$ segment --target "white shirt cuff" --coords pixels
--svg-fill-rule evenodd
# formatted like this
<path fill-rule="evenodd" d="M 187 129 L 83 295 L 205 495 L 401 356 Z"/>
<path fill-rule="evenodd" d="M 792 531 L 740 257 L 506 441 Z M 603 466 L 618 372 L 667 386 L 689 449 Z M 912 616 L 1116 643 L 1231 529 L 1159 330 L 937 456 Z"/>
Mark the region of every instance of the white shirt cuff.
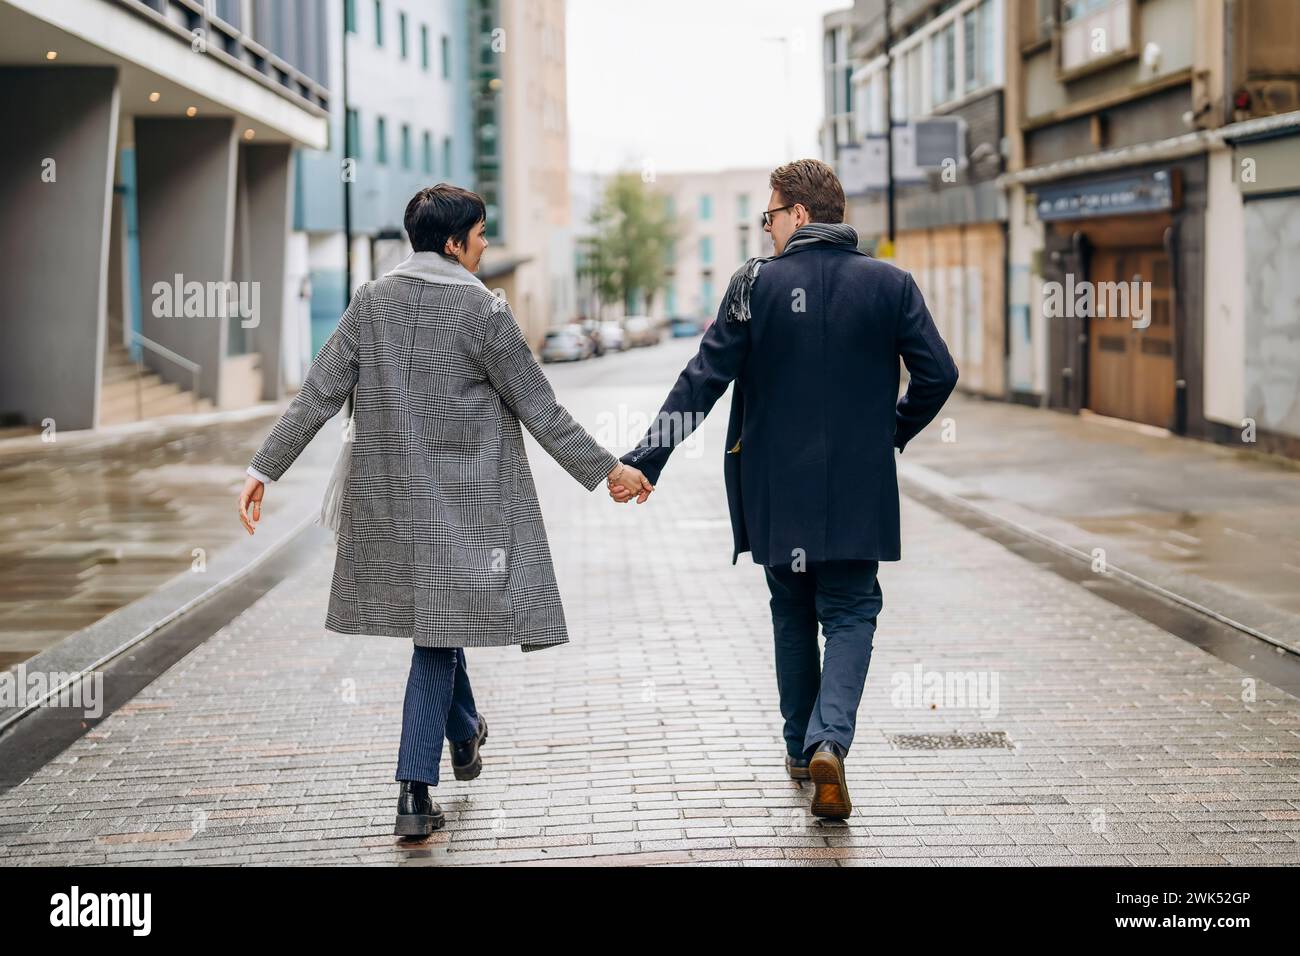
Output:
<path fill-rule="evenodd" d="M 264 484 L 268 484 L 273 483 L 274 480 L 266 476 L 252 467 L 250 465 L 247 469 L 247 474 L 256 479 Z"/>

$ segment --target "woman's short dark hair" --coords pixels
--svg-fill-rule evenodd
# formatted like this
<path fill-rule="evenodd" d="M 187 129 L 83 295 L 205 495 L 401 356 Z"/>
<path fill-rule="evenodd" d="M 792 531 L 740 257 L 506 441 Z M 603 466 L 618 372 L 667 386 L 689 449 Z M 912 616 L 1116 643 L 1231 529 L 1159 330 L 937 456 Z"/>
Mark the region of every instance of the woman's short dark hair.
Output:
<path fill-rule="evenodd" d="M 434 251 L 447 257 L 444 251 L 447 240 L 451 239 L 467 246 L 470 232 L 486 215 L 485 203 L 479 194 L 443 182 L 421 190 L 411 199 L 405 211 L 404 224 L 413 252 Z"/>

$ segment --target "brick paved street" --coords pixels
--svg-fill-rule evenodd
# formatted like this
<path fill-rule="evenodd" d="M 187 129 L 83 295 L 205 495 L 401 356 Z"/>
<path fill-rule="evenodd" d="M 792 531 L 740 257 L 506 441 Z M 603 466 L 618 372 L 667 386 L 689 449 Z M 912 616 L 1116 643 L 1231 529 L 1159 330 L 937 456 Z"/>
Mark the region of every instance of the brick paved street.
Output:
<path fill-rule="evenodd" d="M 1298 864 L 1300 858 L 1300 708 L 1291 697 L 911 500 L 904 499 L 904 561 L 881 566 L 884 606 L 848 769 L 855 807 L 848 823 L 819 822 L 807 812 L 812 789 L 784 776 L 766 586 L 747 554 L 733 568 L 719 455 L 729 398 L 723 398 L 697 438 L 701 454 L 679 449 L 648 504 L 616 506 L 600 490 L 587 494 L 529 441 L 573 641 L 564 647 L 525 655 L 512 648 L 470 650 L 468 661 L 478 703 L 492 725 L 479 780 L 455 782 L 444 754 L 444 782 L 435 793 L 449 821 L 425 843 L 403 847 L 393 838 L 394 772 L 410 643 L 390 638 L 342 638 L 321 630 L 333 552 L 324 547 L 313 566 L 281 584 L 32 778 L 0 796 L 0 860 L 9 864 L 267 863 L 472 864 L 527 862 L 614 864 Z M 697 341 L 687 341 L 549 370 L 564 403 L 595 432 L 602 413 L 652 412 Z M 920 671 L 996 680 L 996 713 L 949 699 L 907 707 L 895 687 L 910 688 Z M 975 749 L 899 747 L 890 735 L 1004 734 Z M 599 435 L 617 452 L 640 435 Z"/>

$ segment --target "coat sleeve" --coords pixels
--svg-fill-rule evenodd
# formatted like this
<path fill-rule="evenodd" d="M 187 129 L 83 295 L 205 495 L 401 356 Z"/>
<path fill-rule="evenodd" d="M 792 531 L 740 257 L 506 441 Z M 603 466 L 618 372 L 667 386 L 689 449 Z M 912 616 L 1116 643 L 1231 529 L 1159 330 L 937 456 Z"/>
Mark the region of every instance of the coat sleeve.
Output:
<path fill-rule="evenodd" d="M 896 426 L 894 444 L 900 450 L 930 422 L 943 406 L 958 381 L 958 370 L 912 277 L 908 274 L 902 291 L 898 321 L 897 348 L 909 375 L 908 387 L 896 406 Z"/>
<path fill-rule="evenodd" d="M 641 470 L 652 484 L 656 483 L 674 447 L 682 441 L 700 424 L 731 382 L 738 377 L 749 354 L 751 321 L 731 320 L 724 314 L 725 304 L 704 335 L 697 353 L 684 368 L 646 434 L 634 449 L 619 459 Z"/>
<path fill-rule="evenodd" d="M 589 491 L 593 489 L 618 465 L 615 456 L 600 445 L 557 401 L 551 385 L 528 345 L 505 300 L 494 297 L 488 308 L 488 319 L 482 354 L 482 365 L 491 384 L 506 404 L 553 459 Z"/>
<path fill-rule="evenodd" d="M 323 425 L 337 414 L 358 382 L 359 313 L 369 290 L 368 283 L 359 287 L 335 329 L 313 361 L 301 388 L 252 459 L 250 468 L 278 481 Z"/>

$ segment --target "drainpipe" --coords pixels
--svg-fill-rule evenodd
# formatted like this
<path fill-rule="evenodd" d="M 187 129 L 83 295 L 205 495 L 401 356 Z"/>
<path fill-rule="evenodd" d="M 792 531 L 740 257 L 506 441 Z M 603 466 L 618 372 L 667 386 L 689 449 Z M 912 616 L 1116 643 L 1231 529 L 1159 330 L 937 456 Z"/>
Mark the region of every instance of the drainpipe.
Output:
<path fill-rule="evenodd" d="M 1074 317 L 1074 340 L 1070 347 L 1068 355 L 1072 366 L 1062 371 L 1070 376 L 1066 384 L 1068 398 L 1067 403 L 1072 412 L 1079 413 L 1084 403 L 1089 361 L 1088 352 L 1089 330 L 1088 317 Z M 1086 233 L 1076 229 L 1070 237 L 1071 252 L 1069 266 L 1076 270 L 1076 282 L 1087 278 L 1089 245 Z"/>
<path fill-rule="evenodd" d="M 1180 435 L 1186 434 L 1188 405 L 1186 371 L 1184 364 L 1187 354 L 1178 322 L 1180 279 L 1180 259 L 1178 253 L 1178 234 L 1177 225 L 1166 227 L 1162 240 L 1163 248 L 1170 261 L 1171 296 L 1172 302 L 1170 318 L 1173 335 L 1175 377 L 1174 432 Z"/>

